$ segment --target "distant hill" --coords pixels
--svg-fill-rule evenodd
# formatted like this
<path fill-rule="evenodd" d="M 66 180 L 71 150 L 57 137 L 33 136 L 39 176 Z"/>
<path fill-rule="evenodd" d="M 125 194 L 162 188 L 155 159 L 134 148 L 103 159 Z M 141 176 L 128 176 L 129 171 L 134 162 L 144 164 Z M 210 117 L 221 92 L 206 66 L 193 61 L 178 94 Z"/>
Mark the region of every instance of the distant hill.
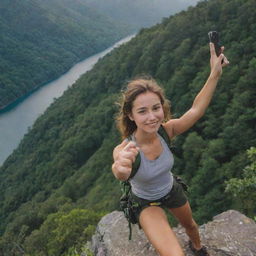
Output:
<path fill-rule="evenodd" d="M 130 1 L 124 0 L 107 0 L 109 1 L 101 0 L 83 0 L 87 3 L 105 15 L 107 15 L 118 21 L 128 24 L 132 25 L 136 29 L 143 27 L 147 27 L 161 21 L 163 17 L 168 17 L 173 14 L 185 9 L 189 6 L 194 5 L 199 1 L 197 0 L 181 0 L 177 1 L 163 0 L 134 0 Z"/>
<path fill-rule="evenodd" d="M 154 1 L 138 0 L 134 1 L 120 0 L 103 1 L 99 0 L 95 1 L 87 0 L 29 0 L 23 1 L 15 0 L 11 1 L 3 0 L 0 4 L 0 30 L 1 34 L 0 41 L 0 111 L 10 104 L 25 97 L 35 89 L 58 77 L 76 63 L 81 60 L 106 48 L 123 37 L 134 32 L 143 27 L 151 25 L 161 20 L 162 17 L 170 15 L 180 10 L 185 8 L 190 4 L 195 4 L 196 0 L 183 0 L 174 5 L 166 0 Z"/>
<path fill-rule="evenodd" d="M 110 18 L 98 13 L 81 0 L 30 0 L 22 1 L 16 0 L 10 1 L 4 0 L 0 2 L 0 30 L 1 34 L 0 41 L 0 109 L 11 103 L 17 99 L 24 96 L 32 90 L 56 78 L 66 71 L 73 65 L 79 61 L 89 56 L 106 48 L 134 30 L 130 27 L 117 22 Z"/>
<path fill-rule="evenodd" d="M 118 208 L 118 201 L 121 193 L 119 183 L 111 173 L 112 151 L 114 147 L 120 140 L 120 136 L 115 127 L 114 117 L 117 112 L 116 102 L 126 81 L 139 74 L 145 73 L 154 76 L 165 90 L 168 98 L 171 102 L 173 116 L 178 117 L 190 107 L 195 96 L 203 85 L 209 74 L 209 50 L 207 34 L 209 30 L 218 30 L 230 61 L 230 66 L 226 67 L 220 80 L 212 102 L 205 115 L 190 131 L 178 137 L 174 142 L 179 154 L 175 156 L 175 167 L 173 172 L 182 176 L 189 185 L 189 196 L 194 216 L 198 223 L 205 223 L 217 214 L 232 208 L 243 208 L 250 204 L 255 213 L 255 205 L 249 200 L 243 203 L 225 192 L 226 181 L 234 177 L 241 178 L 244 169 L 249 163 L 246 152 L 250 147 L 256 145 L 255 121 L 256 105 L 255 81 L 256 77 L 256 35 L 255 31 L 256 17 L 256 0 L 210 0 L 201 2 L 197 6 L 165 19 L 162 23 L 147 29 L 142 29 L 135 38 L 108 54 L 97 63 L 91 71 L 80 77 L 78 81 L 50 106 L 44 114 L 38 119 L 17 148 L 0 169 L 0 254 L 13 255 L 25 252 L 29 255 L 68 255 L 68 251 L 75 248 L 79 249 L 94 231 L 95 225 L 104 214 Z"/>

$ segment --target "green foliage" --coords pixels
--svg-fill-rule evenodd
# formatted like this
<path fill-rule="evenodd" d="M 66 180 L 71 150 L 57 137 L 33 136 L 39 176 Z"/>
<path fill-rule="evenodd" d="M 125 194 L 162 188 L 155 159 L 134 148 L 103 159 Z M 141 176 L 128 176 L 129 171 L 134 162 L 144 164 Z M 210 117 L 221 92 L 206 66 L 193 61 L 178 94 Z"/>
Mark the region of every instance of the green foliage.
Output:
<path fill-rule="evenodd" d="M 25 251 L 30 255 L 62 255 L 66 250 L 69 254 L 67 255 L 74 255 L 74 247 L 81 248 L 83 244 L 91 237 L 95 230 L 95 225 L 99 220 L 102 215 L 93 211 L 81 209 L 74 209 L 66 213 L 60 212 L 49 215 L 39 230 L 33 231 L 30 236 L 26 238 L 24 245 Z"/>
<path fill-rule="evenodd" d="M 190 131 L 176 138 L 174 142 L 176 147 L 180 152 L 175 158 L 175 172 L 184 177 L 190 187 L 190 200 L 195 218 L 200 223 L 209 220 L 215 215 L 234 206 L 238 201 L 225 192 L 225 181 L 235 178 L 239 179 L 243 178 L 243 169 L 249 165 L 245 150 L 256 145 L 255 123 L 256 113 L 255 69 L 256 65 L 255 53 L 256 49 L 256 4 L 254 0 L 212 0 L 200 2 L 197 7 L 180 13 L 149 29 L 144 29 L 128 43 L 117 48 L 99 61 L 92 70 L 84 75 L 58 99 L 38 119 L 17 148 L 0 169 L 0 232 L 2 236 L 0 240 L 0 253 L 10 255 L 15 251 L 28 250 L 37 250 L 35 255 L 46 255 L 50 253 L 62 254 L 81 249 L 75 245 L 80 242 L 73 234 L 73 229 L 68 226 L 67 232 L 62 230 L 64 219 L 72 223 L 71 218 L 63 216 L 74 216 L 74 230 L 79 216 L 72 212 L 73 209 L 93 210 L 97 216 L 102 211 L 108 212 L 118 208 L 120 193 L 119 183 L 111 174 L 112 150 L 121 139 L 114 125 L 114 116 L 117 111 L 115 104 L 119 93 L 128 79 L 142 72 L 154 76 L 164 88 L 167 96 L 172 104 L 171 110 L 174 118 L 180 116 L 191 106 L 194 96 L 198 93 L 209 73 L 209 56 L 207 32 L 213 29 L 221 30 L 221 39 L 226 48 L 226 54 L 232 64 L 224 70 L 211 104 L 204 116 Z M 85 241 L 91 232 L 91 227 L 85 226 L 76 233 Z M 44 235 L 49 229 L 54 232 L 49 243 L 50 234 Z M 72 237 L 76 242 L 72 243 L 67 237 Z"/>
<path fill-rule="evenodd" d="M 202 156 L 202 154 L 206 148 L 206 144 L 202 137 L 199 136 L 196 132 L 192 132 L 187 136 L 185 141 L 183 145 L 183 152 L 184 150 L 183 158 L 186 163 L 187 163 L 184 170 L 184 176 L 185 180 L 190 181 L 195 174 L 196 174 L 198 167 L 198 163 L 200 160 Z M 193 159 L 193 161 L 190 160 Z"/>
<path fill-rule="evenodd" d="M 247 152 L 248 157 L 250 161 L 250 164 L 248 165 L 243 169 L 242 178 L 233 178 L 226 181 L 226 192 L 227 192 L 231 193 L 234 198 L 234 203 L 237 208 L 241 211 L 248 215 L 248 216 L 253 217 L 256 215 L 256 208 L 255 204 L 256 192 L 256 149 L 255 147 L 251 147 Z"/>
<path fill-rule="evenodd" d="M 1 1 L 0 6 L 0 29 L 1 33 L 0 44 L 0 68 L 1 72 L 0 77 L 0 109 L 16 100 L 25 96 L 35 89 L 58 77 L 79 61 L 106 48 L 114 42 L 133 31 L 134 30 L 125 25 L 118 23 L 110 18 L 98 13 L 82 1 L 62 1 L 58 0 L 34 1 L 30 0 L 26 1 L 21 1 L 15 0 L 11 2 L 5 1 Z"/>
<path fill-rule="evenodd" d="M 68 249 L 67 253 L 64 254 L 64 256 L 80 256 L 80 255 L 77 251 L 75 247 L 72 247 Z"/>
<path fill-rule="evenodd" d="M 94 256 L 94 254 L 90 249 L 85 246 L 84 246 L 79 250 L 78 250 L 74 247 L 69 248 L 67 252 L 62 255 L 64 256 L 78 256 L 83 255 L 90 256 Z"/>

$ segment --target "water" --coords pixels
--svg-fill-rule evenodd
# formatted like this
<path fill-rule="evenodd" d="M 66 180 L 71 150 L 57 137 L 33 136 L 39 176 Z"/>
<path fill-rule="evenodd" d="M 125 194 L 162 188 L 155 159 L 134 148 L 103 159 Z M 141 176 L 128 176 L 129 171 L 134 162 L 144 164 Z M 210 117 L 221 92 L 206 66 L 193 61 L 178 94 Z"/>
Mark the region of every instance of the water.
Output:
<path fill-rule="evenodd" d="M 55 97 L 56 98 L 60 97 L 66 89 L 76 81 L 81 75 L 90 70 L 99 59 L 108 53 L 113 49 L 130 40 L 134 35 L 125 38 L 121 40 L 109 48 L 78 63 L 66 73 L 59 78 L 47 84 L 36 91 L 29 96 L 19 104 L 15 106 L 7 112 L 0 114 L 0 166 L 4 161 L 12 152 L 16 148 L 26 132 L 28 131 L 28 128 L 32 126 L 34 122 L 46 109 L 53 101 Z"/>

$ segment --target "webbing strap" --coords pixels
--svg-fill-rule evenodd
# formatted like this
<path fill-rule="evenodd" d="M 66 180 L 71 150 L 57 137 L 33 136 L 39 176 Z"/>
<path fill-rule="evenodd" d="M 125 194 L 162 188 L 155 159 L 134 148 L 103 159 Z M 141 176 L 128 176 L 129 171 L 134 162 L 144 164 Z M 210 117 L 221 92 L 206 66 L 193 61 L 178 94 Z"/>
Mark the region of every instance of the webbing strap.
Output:
<path fill-rule="evenodd" d="M 158 132 L 162 137 L 168 146 L 170 149 L 171 147 L 171 141 L 168 134 L 167 133 L 163 126 L 161 125 L 158 131 Z"/>
<path fill-rule="evenodd" d="M 130 220 L 128 223 L 129 223 L 129 240 L 131 240 L 132 236 L 132 228 Z"/>

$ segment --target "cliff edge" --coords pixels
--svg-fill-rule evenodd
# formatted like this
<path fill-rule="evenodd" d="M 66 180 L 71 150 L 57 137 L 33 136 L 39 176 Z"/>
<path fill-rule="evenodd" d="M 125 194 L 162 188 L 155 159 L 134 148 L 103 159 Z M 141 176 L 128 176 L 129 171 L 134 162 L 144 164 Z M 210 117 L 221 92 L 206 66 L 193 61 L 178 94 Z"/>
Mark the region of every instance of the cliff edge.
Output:
<path fill-rule="evenodd" d="M 256 222 L 237 211 L 233 210 L 229 210 L 214 217 L 213 220 L 199 227 L 199 229 L 203 244 L 207 247 L 211 256 L 256 256 Z M 137 225 L 132 225 L 132 241 L 128 240 L 129 232 L 128 224 L 122 212 L 115 211 L 102 218 L 97 227 L 97 229 L 89 245 L 95 256 L 154 256 L 158 255 L 145 236 L 142 230 L 139 229 Z M 193 256 L 193 255 L 188 246 L 188 238 L 184 230 L 180 225 L 179 227 L 173 228 L 184 250 L 186 256 Z"/>

